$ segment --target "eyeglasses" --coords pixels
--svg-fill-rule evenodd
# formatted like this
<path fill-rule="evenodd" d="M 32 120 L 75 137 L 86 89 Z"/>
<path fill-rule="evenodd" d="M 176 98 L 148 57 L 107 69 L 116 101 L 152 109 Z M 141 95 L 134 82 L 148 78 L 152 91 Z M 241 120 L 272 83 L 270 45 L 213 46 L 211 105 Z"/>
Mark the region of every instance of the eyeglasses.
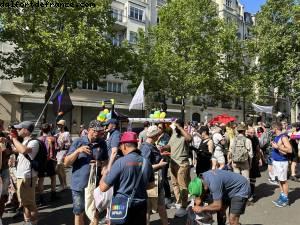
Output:
<path fill-rule="evenodd" d="M 163 127 L 158 127 L 159 129 L 163 129 Z"/>
<path fill-rule="evenodd" d="M 97 130 L 93 129 L 92 128 L 93 132 L 100 133 L 104 132 L 104 130 Z"/>

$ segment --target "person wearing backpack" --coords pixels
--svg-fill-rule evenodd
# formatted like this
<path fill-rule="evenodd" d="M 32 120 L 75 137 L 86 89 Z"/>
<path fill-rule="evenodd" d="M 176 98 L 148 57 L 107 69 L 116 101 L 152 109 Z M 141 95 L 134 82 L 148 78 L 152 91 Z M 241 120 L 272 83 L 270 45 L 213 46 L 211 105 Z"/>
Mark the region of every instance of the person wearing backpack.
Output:
<path fill-rule="evenodd" d="M 10 136 L 15 147 L 15 150 L 19 153 L 18 160 L 17 170 L 16 174 L 17 178 L 17 194 L 20 201 L 21 201 L 24 208 L 24 219 L 26 225 L 33 225 L 37 224 L 37 216 L 38 212 L 35 200 L 35 188 L 37 179 L 38 171 L 32 168 L 31 162 L 36 158 L 40 149 L 40 144 L 38 140 L 32 138 L 31 134 L 34 129 L 34 124 L 30 121 L 25 121 L 13 126 L 16 128 L 11 131 Z M 24 139 L 22 144 L 18 140 L 18 135 Z"/>
<path fill-rule="evenodd" d="M 50 132 L 51 126 L 47 123 L 43 124 L 41 128 L 42 134 L 38 139 L 44 143 L 47 150 L 47 157 L 45 169 L 45 173 L 41 174 L 38 175 L 39 179 L 38 180 L 39 202 L 42 205 L 46 204 L 43 195 L 44 177 L 50 177 L 51 181 L 51 201 L 53 201 L 57 199 L 56 192 L 56 162 L 56 152 L 57 144 L 56 139 Z"/>
<path fill-rule="evenodd" d="M 195 150 L 197 156 L 196 171 L 197 176 L 198 176 L 207 171 L 211 169 L 212 165 L 211 161 L 212 159 L 212 155 L 214 148 L 213 142 L 211 138 L 209 136 L 209 130 L 207 126 L 202 126 L 199 132 L 201 136 L 201 141 L 199 145 L 198 149 Z"/>
<path fill-rule="evenodd" d="M 246 126 L 240 124 L 237 128 L 238 135 L 234 138 L 230 146 L 229 155 L 229 161 L 231 161 L 232 162 L 233 172 L 238 173 L 249 179 L 249 174 L 251 165 L 251 161 L 253 157 L 253 152 L 251 140 L 249 139 L 245 136 Z"/>

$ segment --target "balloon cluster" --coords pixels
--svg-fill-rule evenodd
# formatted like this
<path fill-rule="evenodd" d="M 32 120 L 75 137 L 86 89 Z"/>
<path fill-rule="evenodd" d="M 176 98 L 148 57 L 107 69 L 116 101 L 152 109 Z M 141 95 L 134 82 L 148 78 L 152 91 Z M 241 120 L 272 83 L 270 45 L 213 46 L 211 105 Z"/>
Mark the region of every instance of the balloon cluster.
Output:
<path fill-rule="evenodd" d="M 150 118 L 153 119 L 164 119 L 166 117 L 166 113 L 164 112 L 156 111 L 152 114 L 150 114 Z"/>
<path fill-rule="evenodd" d="M 111 112 L 107 109 L 103 109 L 105 110 L 101 111 L 97 117 L 97 120 L 101 122 L 105 122 L 107 120 L 111 119 Z"/>

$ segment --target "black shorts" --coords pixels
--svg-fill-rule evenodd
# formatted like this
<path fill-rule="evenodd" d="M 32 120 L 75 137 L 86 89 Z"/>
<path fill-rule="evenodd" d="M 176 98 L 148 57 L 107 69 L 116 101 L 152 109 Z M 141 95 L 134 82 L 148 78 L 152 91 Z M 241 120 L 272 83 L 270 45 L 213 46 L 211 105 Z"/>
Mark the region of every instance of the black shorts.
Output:
<path fill-rule="evenodd" d="M 234 197 L 228 200 L 225 200 L 225 203 L 228 207 L 229 205 L 229 212 L 230 214 L 241 215 L 245 213 L 246 203 L 247 205 L 248 198 L 236 197 Z"/>
<path fill-rule="evenodd" d="M 290 155 L 290 159 L 293 163 L 294 162 L 298 163 L 299 159 L 298 154 L 298 149 L 294 149 L 293 147 L 292 153 Z"/>
<path fill-rule="evenodd" d="M 38 174 L 38 177 L 50 177 L 56 175 L 56 166 L 57 162 L 53 160 L 47 160 L 46 164 L 46 168 L 45 173 L 41 174 Z"/>

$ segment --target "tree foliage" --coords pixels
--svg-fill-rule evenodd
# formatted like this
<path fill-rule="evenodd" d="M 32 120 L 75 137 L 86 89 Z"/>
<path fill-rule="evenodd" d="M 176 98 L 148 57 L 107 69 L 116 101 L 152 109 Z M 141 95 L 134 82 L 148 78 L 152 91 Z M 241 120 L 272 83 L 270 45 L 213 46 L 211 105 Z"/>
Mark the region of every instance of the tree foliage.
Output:
<path fill-rule="evenodd" d="M 230 98 L 233 96 L 240 96 L 241 90 L 248 94 L 251 88 L 247 91 L 242 88 L 252 86 L 245 83 L 247 70 L 245 52 L 246 46 L 237 36 L 237 28 L 235 24 L 227 24 L 219 18 L 216 4 L 210 0 L 176 0 L 169 2 L 159 10 L 159 21 L 158 25 L 147 29 L 146 32 L 140 32 L 136 48 L 138 56 L 138 65 L 129 78 L 136 81 L 136 86 L 143 75 L 145 79 L 145 85 L 148 92 L 166 96 L 178 96 L 182 97 L 210 95 L 220 99 Z"/>
<path fill-rule="evenodd" d="M 77 8 L 61 8 L 49 7 L 45 8 L 37 7 L 33 8 L 29 7 L 21 9 L 19 8 L 1 8 L 0 11 L 2 27 L 0 34 L 0 41 L 9 43 L 14 45 L 14 52 L 0 52 L 0 68 L 5 74 L 3 78 L 10 78 L 31 75 L 33 83 L 36 87 L 49 79 L 50 72 L 56 79 L 66 67 L 69 75 L 73 80 L 84 79 L 97 79 L 111 73 L 122 71 L 124 68 L 120 62 L 124 52 L 124 48 L 113 46 L 110 37 L 113 37 L 113 28 L 114 20 L 111 16 L 111 12 L 110 8 L 111 0 L 85 1 L 95 4 L 95 7 Z M 64 3 L 67 1 L 55 1 Z M 81 1 L 72 1 L 74 3 Z"/>
<path fill-rule="evenodd" d="M 65 69 L 67 69 L 68 80 L 74 81 L 91 79 L 92 80 L 98 80 L 106 75 L 115 73 L 126 70 L 126 64 L 122 63 L 128 53 L 126 47 L 118 47 L 112 45 L 111 37 L 114 35 L 114 20 L 111 13 L 111 0 L 87 0 L 85 3 L 94 4 L 94 7 L 37 7 L 13 8 L 0 8 L 0 18 L 1 24 L 0 41 L 14 45 L 14 51 L 10 52 L 4 52 L 0 50 L 0 69 L 5 73 L 0 79 L 9 79 L 17 77 L 31 76 L 33 84 L 32 89 L 34 90 L 47 81 L 47 92 L 45 98 L 48 99 L 53 85 L 59 78 Z M 78 4 L 83 1 L 73 1 L 60 0 L 55 3 L 68 3 Z"/>
<path fill-rule="evenodd" d="M 299 21 L 297 21 L 297 17 L 299 14 L 299 0 L 284 0 L 280 1 L 274 0 L 269 0 L 262 8 L 261 12 L 256 17 L 255 35 L 256 39 L 256 52 L 259 58 L 258 77 L 261 90 L 262 89 L 267 88 L 267 92 L 271 90 L 277 89 L 280 96 L 289 96 L 292 102 L 295 103 L 300 95 L 300 68 L 299 64 L 300 56 L 300 30 Z"/>

